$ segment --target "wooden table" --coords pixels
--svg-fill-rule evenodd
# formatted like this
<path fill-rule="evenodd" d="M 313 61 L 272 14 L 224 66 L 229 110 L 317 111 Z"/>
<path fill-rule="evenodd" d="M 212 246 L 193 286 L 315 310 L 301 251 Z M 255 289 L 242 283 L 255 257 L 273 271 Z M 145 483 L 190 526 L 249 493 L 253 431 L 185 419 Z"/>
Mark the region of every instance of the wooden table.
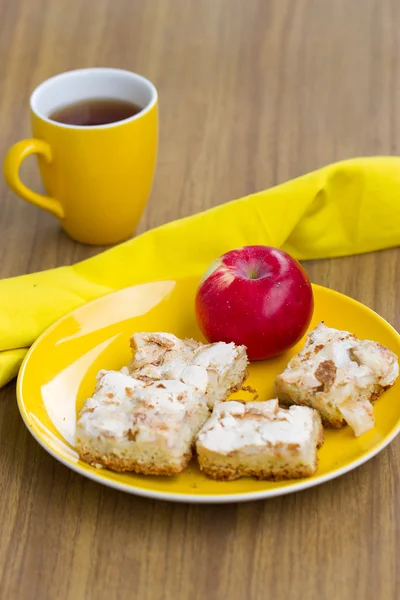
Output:
<path fill-rule="evenodd" d="M 142 73 L 154 81 L 160 92 L 161 134 L 158 168 L 152 197 L 141 225 L 141 231 L 172 219 L 268 187 L 338 159 L 360 155 L 395 154 L 400 146 L 400 2 L 389 0 L 0 0 L 0 141 L 2 156 L 12 143 L 29 135 L 28 96 L 37 83 L 58 72 L 83 66 L 117 66 Z M 393 600 L 400 597 L 399 541 L 400 439 L 360 469 L 328 484 L 295 495 L 241 505 L 189 506 L 145 500 L 104 488 L 69 471 L 43 451 L 29 434 L 18 415 L 14 382 L 0 392 L 0 598 L 7 600 L 76 600 L 137 598 L 141 600 L 267 600 Z M 59 229 L 55 219 L 16 198 L 2 182 L 0 200 L 0 276 L 7 277 L 72 263 L 101 251 L 73 243 Z M 365 256 L 307 264 L 312 280 L 359 298 L 399 328 L 400 316 L 395 297 L 400 293 L 400 251 L 396 249 Z M 34 159 L 22 167 L 23 178 L 31 186 L 40 187 Z"/>

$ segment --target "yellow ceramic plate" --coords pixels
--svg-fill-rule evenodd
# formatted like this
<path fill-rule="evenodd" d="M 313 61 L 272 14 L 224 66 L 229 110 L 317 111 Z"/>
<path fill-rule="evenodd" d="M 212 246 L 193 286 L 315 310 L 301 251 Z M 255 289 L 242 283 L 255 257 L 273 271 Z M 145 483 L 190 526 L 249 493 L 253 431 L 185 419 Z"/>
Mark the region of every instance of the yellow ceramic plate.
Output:
<path fill-rule="evenodd" d="M 376 427 L 357 439 L 348 426 L 340 430 L 327 430 L 325 443 L 319 453 L 319 468 L 317 474 L 311 478 L 281 482 L 267 482 L 246 478 L 231 482 L 215 482 L 202 475 L 194 461 L 182 475 L 171 478 L 116 473 L 103 469 L 97 469 L 80 461 L 74 449 L 74 434 L 77 414 L 86 398 L 92 394 L 96 374 L 101 368 L 119 369 L 130 359 L 129 338 L 134 331 L 167 331 L 182 337 L 187 336 L 202 339 L 196 324 L 193 308 L 197 280 L 189 278 L 184 280 L 147 283 L 123 290 L 85 305 L 62 319 L 45 332 L 30 350 L 21 369 L 17 387 L 19 408 L 24 421 L 34 437 L 47 451 L 66 466 L 100 483 L 128 492 L 154 498 L 191 502 L 231 502 L 271 497 L 296 491 L 319 484 L 343 474 L 368 460 L 385 447 L 398 433 L 400 426 L 400 382 L 375 403 Z M 400 336 L 388 323 L 371 310 L 354 300 L 331 290 L 314 285 L 315 311 L 311 329 L 322 319 L 329 326 L 352 331 L 358 336 L 378 341 L 400 355 Z M 251 365 L 248 384 L 257 389 L 260 399 L 271 399 L 275 376 L 283 370 L 292 354 L 301 349 L 301 344 L 279 358 Z M 246 399 L 243 392 L 232 396 Z"/>

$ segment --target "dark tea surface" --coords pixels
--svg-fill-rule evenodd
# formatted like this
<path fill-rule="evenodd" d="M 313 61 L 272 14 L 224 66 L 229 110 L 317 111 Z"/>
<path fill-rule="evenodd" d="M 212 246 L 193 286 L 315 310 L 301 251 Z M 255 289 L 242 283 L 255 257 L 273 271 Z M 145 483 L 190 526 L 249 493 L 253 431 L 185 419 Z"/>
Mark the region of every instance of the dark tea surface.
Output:
<path fill-rule="evenodd" d="M 116 99 L 99 98 L 80 101 L 66 106 L 57 110 L 50 114 L 49 118 L 56 122 L 69 125 L 82 126 L 90 126 L 103 125 L 117 122 L 131 117 L 141 112 L 142 108 L 133 103 Z"/>

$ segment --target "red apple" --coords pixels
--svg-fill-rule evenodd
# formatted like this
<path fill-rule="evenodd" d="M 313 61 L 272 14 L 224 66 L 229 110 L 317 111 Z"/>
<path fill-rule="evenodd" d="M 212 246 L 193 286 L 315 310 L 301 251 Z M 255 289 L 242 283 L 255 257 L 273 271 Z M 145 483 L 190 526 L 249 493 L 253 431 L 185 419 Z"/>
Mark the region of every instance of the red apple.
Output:
<path fill-rule="evenodd" d="M 250 360 L 260 360 L 280 354 L 298 342 L 306 331 L 311 319 L 314 305 L 312 288 L 306 273 L 298 261 L 285 252 L 275 248 L 266 246 L 248 246 L 228 252 L 213 262 L 204 275 L 198 287 L 195 303 L 197 321 L 203 333 L 209 342 L 223 341 L 246 345 Z"/>

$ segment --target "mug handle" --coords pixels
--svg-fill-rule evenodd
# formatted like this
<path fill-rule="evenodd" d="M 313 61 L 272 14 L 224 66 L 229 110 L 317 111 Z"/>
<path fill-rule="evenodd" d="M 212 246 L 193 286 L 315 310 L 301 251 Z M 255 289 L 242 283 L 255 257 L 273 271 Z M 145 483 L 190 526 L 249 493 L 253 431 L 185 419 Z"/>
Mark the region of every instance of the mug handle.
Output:
<path fill-rule="evenodd" d="M 19 142 L 12 146 L 8 152 L 5 158 L 3 167 L 5 179 L 10 188 L 18 195 L 28 202 L 37 206 L 49 212 L 58 218 L 63 219 L 65 215 L 64 210 L 59 201 L 53 198 L 39 194 L 30 189 L 21 182 L 19 175 L 19 169 L 22 162 L 25 158 L 33 154 L 38 154 L 44 157 L 47 163 L 50 163 L 52 158 L 50 145 L 46 142 L 38 139 L 28 139 Z"/>

